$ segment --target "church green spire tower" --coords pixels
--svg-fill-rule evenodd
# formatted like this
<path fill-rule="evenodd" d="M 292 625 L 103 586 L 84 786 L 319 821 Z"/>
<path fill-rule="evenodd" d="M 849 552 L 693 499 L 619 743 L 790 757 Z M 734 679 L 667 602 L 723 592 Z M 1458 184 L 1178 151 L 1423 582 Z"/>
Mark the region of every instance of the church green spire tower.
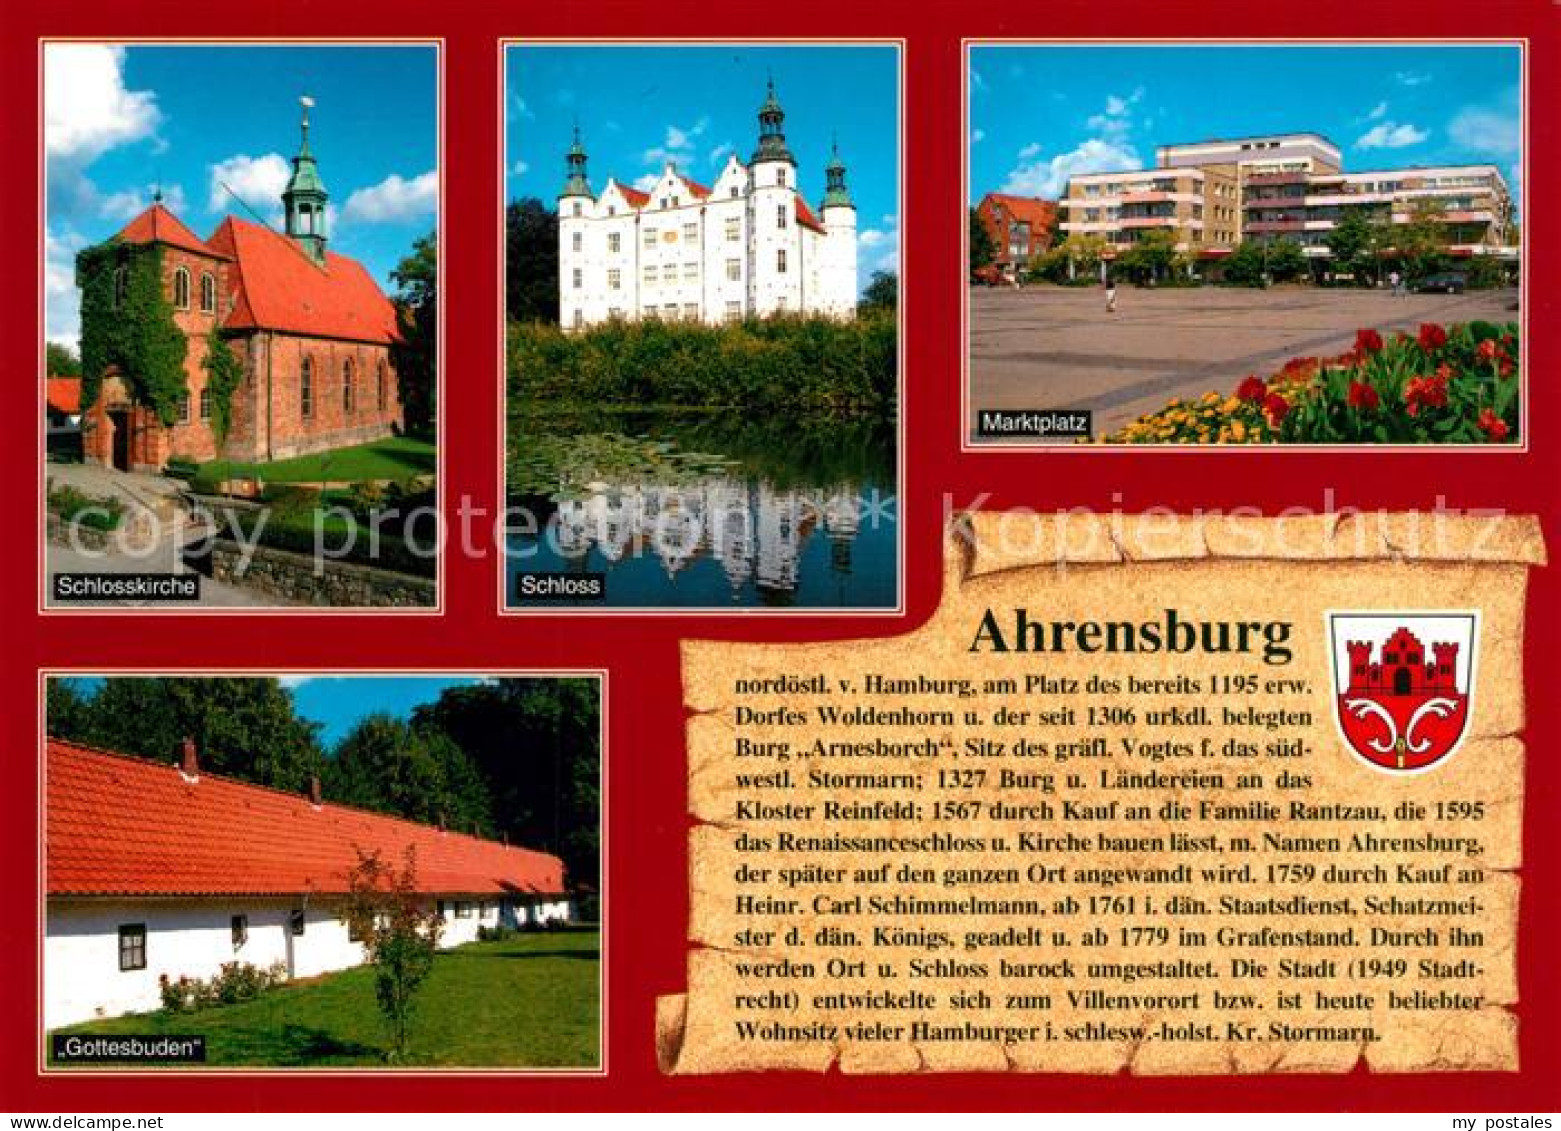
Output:
<path fill-rule="evenodd" d="M 560 194 L 560 199 L 579 196 L 595 199 L 589 184 L 587 172 L 588 155 L 583 145 L 578 124 L 574 128 L 573 143 L 566 156 L 566 178 L 564 187 Z"/>
<path fill-rule="evenodd" d="M 306 95 L 299 99 L 302 110 L 300 147 L 292 162 L 293 172 L 282 194 L 285 212 L 285 231 L 317 262 L 324 263 L 327 238 L 327 212 L 328 193 L 318 173 L 314 156 L 309 147 L 309 112 L 315 101 Z"/>
<path fill-rule="evenodd" d="M 855 207 L 845 181 L 846 167 L 839 155 L 837 141 L 832 141 L 831 157 L 826 167 L 827 186 L 823 204 L 825 208 L 838 206 Z"/>
<path fill-rule="evenodd" d="M 769 78 L 767 85 L 767 96 L 759 111 L 759 144 L 752 158 L 752 163 L 767 161 L 783 161 L 794 164 L 795 160 L 787 146 L 784 131 L 784 111 L 776 95 L 773 78 Z"/>

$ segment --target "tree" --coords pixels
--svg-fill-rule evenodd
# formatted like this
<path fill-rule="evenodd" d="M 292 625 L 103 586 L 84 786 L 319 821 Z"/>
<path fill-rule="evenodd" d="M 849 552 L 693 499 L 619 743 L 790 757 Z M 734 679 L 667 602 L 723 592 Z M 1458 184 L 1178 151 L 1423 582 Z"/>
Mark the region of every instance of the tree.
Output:
<path fill-rule="evenodd" d="M 55 342 L 46 342 L 45 349 L 46 370 L 47 376 L 78 377 L 82 374 L 79 356 L 69 346 Z"/>
<path fill-rule="evenodd" d="M 1391 232 L 1392 245 L 1406 275 L 1411 279 L 1420 279 L 1444 269 L 1449 259 L 1447 212 L 1441 203 L 1432 199 L 1422 199 L 1414 203 L 1408 222 L 1393 225 Z"/>
<path fill-rule="evenodd" d="M 976 208 L 970 208 L 969 213 L 969 269 L 971 273 L 993 264 L 996 260 L 998 249 L 995 241 Z"/>
<path fill-rule="evenodd" d="M 868 285 L 864 291 L 858 307 L 860 313 L 884 312 L 892 314 L 896 311 L 898 299 L 898 278 L 894 272 L 879 270 L 874 272 Z"/>
<path fill-rule="evenodd" d="M 548 208 L 538 198 L 528 197 L 510 203 L 506 211 L 506 313 L 510 321 L 557 324 L 559 320 L 559 300 L 558 218 L 556 212 Z"/>
<path fill-rule="evenodd" d="M 418 891 L 415 849 L 408 846 L 400 872 L 382 860 L 377 851 L 366 853 L 358 848 L 358 862 L 348 873 L 349 893 L 343 905 L 341 916 L 348 926 L 349 936 L 361 943 L 374 976 L 376 1001 L 392 1032 L 392 1062 L 405 1058 L 417 994 L 433 967 L 443 923 L 436 907 L 429 907 Z"/>
<path fill-rule="evenodd" d="M 421 705 L 414 711 L 413 728 L 440 732 L 471 757 L 489 791 L 496 825 L 516 842 L 540 847 L 560 855 L 573 882 L 599 885 L 600 804 L 599 693 L 597 681 L 588 679 L 502 679 L 494 683 L 447 688 L 435 703 Z"/>
<path fill-rule="evenodd" d="M 1358 207 L 1345 208 L 1338 222 L 1327 238 L 1332 270 L 1338 274 L 1348 274 L 1368 284 L 1375 282 L 1377 261 L 1377 233 L 1365 210 Z"/>
<path fill-rule="evenodd" d="M 94 688 L 77 680 L 63 681 L 68 689 L 49 694 L 47 729 L 56 736 L 163 762 L 177 758 L 184 737 L 195 740 L 203 769 L 289 791 L 302 792 L 323 764 L 316 724 L 297 716 L 291 692 L 273 678 L 227 677 L 109 677 Z"/>
<path fill-rule="evenodd" d="M 1140 284 L 1161 278 L 1173 268 L 1176 255 L 1176 238 L 1173 232 L 1161 229 L 1146 230 L 1117 260 L 1117 268 L 1134 281 Z"/>
<path fill-rule="evenodd" d="M 401 341 L 395 348 L 395 362 L 408 429 L 425 432 L 433 430 L 437 411 L 438 256 L 437 233 L 431 232 L 414 242 L 412 253 L 400 261 L 390 277 L 397 290 L 395 301 Z"/>
<path fill-rule="evenodd" d="M 1267 261 L 1267 270 L 1269 278 L 1277 282 L 1288 282 L 1302 277 L 1308 273 L 1309 269 L 1307 258 L 1300 244 L 1293 240 L 1282 238 L 1269 245 Z"/>
<path fill-rule="evenodd" d="M 464 751 L 450 737 L 431 728 L 416 727 L 387 713 L 366 716 L 338 743 L 327 766 L 326 783 L 328 795 L 344 804 L 394 814 L 425 824 L 443 822 L 458 831 L 491 836 L 494 824 L 490 794 L 478 771 Z"/>
<path fill-rule="evenodd" d="M 1238 245 L 1223 262 L 1223 277 L 1226 282 L 1237 286 L 1256 287 L 1264 285 L 1265 279 L 1265 255 L 1263 247 L 1257 242 L 1248 240 Z"/>

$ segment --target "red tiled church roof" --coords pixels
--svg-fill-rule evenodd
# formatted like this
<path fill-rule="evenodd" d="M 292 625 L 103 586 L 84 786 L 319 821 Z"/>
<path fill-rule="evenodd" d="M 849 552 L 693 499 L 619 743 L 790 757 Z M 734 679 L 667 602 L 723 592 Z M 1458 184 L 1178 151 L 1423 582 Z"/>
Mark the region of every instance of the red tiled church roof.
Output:
<path fill-rule="evenodd" d="M 66 415 L 77 415 L 80 411 L 82 381 L 79 377 L 50 377 L 46 378 L 46 398 L 49 407 L 59 413 Z"/>
<path fill-rule="evenodd" d="M 220 253 L 199 238 L 164 206 L 159 202 L 147 208 L 128 223 L 115 237 L 121 241 L 131 243 L 150 243 L 159 242 L 188 251 L 215 257 L 222 257 Z"/>
<path fill-rule="evenodd" d="M 331 803 L 316 807 L 305 797 L 203 773 L 191 782 L 179 768 L 52 739 L 47 741 L 46 878 L 48 895 L 281 895 L 346 893 L 348 871 L 358 860 L 356 849 L 379 850 L 384 861 L 400 868 L 407 846 L 415 848 L 418 889 L 428 895 L 557 894 L 564 889 L 563 865 L 558 857 Z"/>
<path fill-rule="evenodd" d="M 355 260 L 327 251 L 324 264 L 318 264 L 284 235 L 249 221 L 228 217 L 207 240 L 211 247 L 236 261 L 231 283 L 234 302 L 224 328 L 276 330 L 313 336 L 385 344 L 398 340 L 394 308 L 364 267 Z"/>
<path fill-rule="evenodd" d="M 796 205 L 796 222 L 803 226 L 824 235 L 826 230 L 800 195 L 795 197 Z"/>

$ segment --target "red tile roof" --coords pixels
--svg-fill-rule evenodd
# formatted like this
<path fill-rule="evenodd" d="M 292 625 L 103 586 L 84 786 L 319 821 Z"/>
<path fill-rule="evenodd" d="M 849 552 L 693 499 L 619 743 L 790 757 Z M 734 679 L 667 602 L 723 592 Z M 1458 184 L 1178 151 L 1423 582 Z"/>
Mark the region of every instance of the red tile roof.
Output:
<path fill-rule="evenodd" d="M 624 184 L 615 182 L 619 190 L 631 206 L 639 208 L 648 203 L 650 196 L 648 192 L 642 192 Z"/>
<path fill-rule="evenodd" d="M 146 243 L 159 242 L 185 250 L 216 257 L 221 254 L 198 237 L 159 202 L 146 209 L 128 223 L 115 238 L 128 243 Z"/>
<path fill-rule="evenodd" d="M 46 378 L 46 398 L 49 407 L 59 413 L 66 415 L 79 415 L 82 383 L 79 377 L 51 377 Z"/>
<path fill-rule="evenodd" d="M 708 198 L 712 192 L 711 188 L 680 174 L 676 174 L 694 196 L 701 199 Z"/>
<path fill-rule="evenodd" d="M 824 235 L 826 230 L 799 194 L 795 199 L 796 203 L 796 221 L 803 226 Z"/>
<path fill-rule="evenodd" d="M 996 193 L 988 193 L 982 204 L 1001 204 L 1013 219 L 1033 225 L 1050 225 L 1056 210 L 1055 202 L 1042 199 Z"/>
<path fill-rule="evenodd" d="M 306 797 L 203 773 L 191 782 L 177 768 L 50 738 L 47 744 L 46 791 L 46 877 L 48 895 L 254 895 L 343 894 L 359 849 L 380 851 L 383 859 L 400 867 L 407 846 L 415 847 L 418 887 L 424 893 L 442 895 L 556 894 L 564 891 L 563 865 L 557 857 L 336 804 L 313 806 Z"/>
<path fill-rule="evenodd" d="M 288 237 L 251 222 L 229 216 L 207 241 L 213 248 L 237 262 L 230 281 L 235 304 L 224 322 L 224 328 L 276 330 L 327 338 L 387 344 L 398 340 L 394 308 L 364 267 L 355 260 L 327 251 L 324 265 L 316 263 Z"/>

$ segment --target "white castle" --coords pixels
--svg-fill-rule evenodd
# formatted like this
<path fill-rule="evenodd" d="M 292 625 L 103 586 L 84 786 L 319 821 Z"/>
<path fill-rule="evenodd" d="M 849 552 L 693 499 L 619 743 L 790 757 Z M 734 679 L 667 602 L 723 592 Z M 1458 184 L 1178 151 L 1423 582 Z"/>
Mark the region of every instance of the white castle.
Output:
<path fill-rule="evenodd" d="M 558 199 L 561 326 L 571 330 L 616 319 L 662 318 L 719 322 L 788 312 L 853 317 L 857 299 L 857 218 L 845 181 L 845 168 L 836 149 L 826 167 L 827 189 L 817 214 L 799 191 L 796 161 L 785 143 L 783 111 L 771 82 L 759 115 L 759 145 L 747 165 L 731 154 L 713 186 L 704 186 L 679 173 L 670 161 L 648 193 L 609 179 L 600 195 L 593 193 L 587 175 L 587 156 L 578 132 L 567 156 L 565 185 Z"/>

